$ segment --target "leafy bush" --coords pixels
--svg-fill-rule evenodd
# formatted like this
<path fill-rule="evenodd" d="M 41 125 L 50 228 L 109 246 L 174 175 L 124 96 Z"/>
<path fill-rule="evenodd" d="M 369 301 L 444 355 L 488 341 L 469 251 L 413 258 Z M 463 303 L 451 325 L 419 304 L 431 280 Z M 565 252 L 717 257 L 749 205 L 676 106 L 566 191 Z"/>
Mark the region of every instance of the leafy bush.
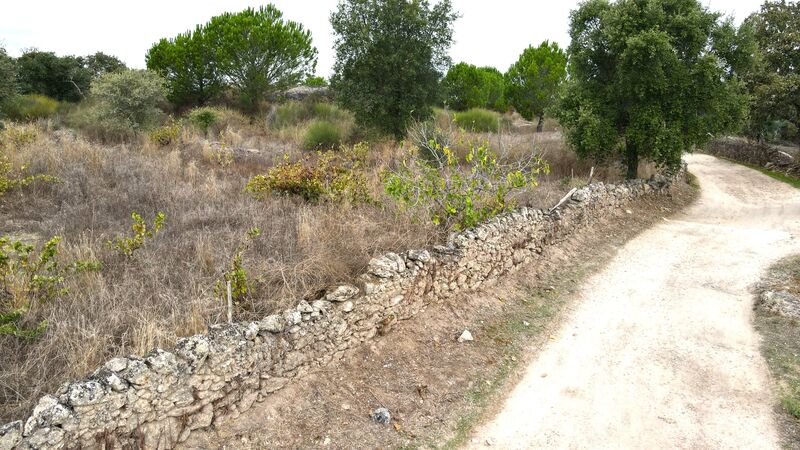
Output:
<path fill-rule="evenodd" d="M 59 102 L 47 96 L 36 94 L 14 96 L 5 103 L 4 111 L 8 118 L 19 121 L 28 121 L 40 119 L 46 119 L 55 115 L 59 107 Z"/>
<path fill-rule="evenodd" d="M 16 81 L 17 75 L 17 68 L 14 58 L 8 56 L 4 47 L 0 44 L 0 117 L 2 117 L 2 108 L 8 100 L 17 94 L 18 85 Z"/>
<path fill-rule="evenodd" d="M 246 190 L 258 198 L 262 198 L 265 193 L 278 193 L 276 194 L 298 196 L 308 201 L 317 201 L 324 195 L 325 191 L 323 181 L 323 175 L 319 169 L 302 161 L 294 162 L 285 161 L 284 163 L 271 168 L 266 175 L 256 175 L 246 184 Z"/>
<path fill-rule="evenodd" d="M 234 255 L 231 259 L 229 269 L 224 272 L 221 279 L 216 282 L 214 289 L 217 296 L 224 300 L 227 298 L 227 284 L 230 283 L 231 287 L 231 299 L 235 305 L 241 307 L 241 301 L 251 293 L 253 289 L 252 285 L 248 280 L 248 276 L 243 264 L 243 254 L 249 247 L 250 242 L 262 234 L 258 227 L 248 230 L 246 239 L 239 244 Z"/>
<path fill-rule="evenodd" d="M 454 122 L 460 127 L 470 131 L 479 132 L 497 132 L 499 129 L 501 117 L 498 113 L 480 108 L 474 108 L 467 111 L 455 113 Z"/>
<path fill-rule="evenodd" d="M 189 122 L 203 132 L 203 134 L 207 135 L 211 127 L 216 124 L 219 119 L 219 115 L 215 109 L 207 107 L 192 109 L 188 115 Z"/>
<path fill-rule="evenodd" d="M 329 150 L 334 149 L 340 145 L 344 137 L 343 130 L 335 123 L 323 120 L 316 120 L 309 125 L 303 138 L 303 148 L 309 150 Z"/>
<path fill-rule="evenodd" d="M 343 148 L 340 152 L 331 152 L 319 154 L 315 162 L 309 158 L 294 162 L 286 161 L 282 164 L 271 168 L 266 175 L 256 175 L 248 183 L 245 189 L 257 198 L 261 198 L 267 194 L 290 195 L 297 196 L 312 202 L 324 200 L 336 202 L 348 201 L 354 203 L 367 203 L 372 201 L 363 169 L 368 151 L 368 144 L 360 143 L 352 147 Z"/>
<path fill-rule="evenodd" d="M 406 207 L 418 208 L 427 213 L 434 224 L 458 230 L 469 228 L 513 207 L 512 194 L 517 191 L 536 186 L 538 174 L 548 172 L 547 166 L 541 159 L 532 156 L 528 162 L 505 165 L 498 161 L 498 156 L 485 147 L 473 147 L 462 160 L 447 147 L 436 150 L 444 156 L 434 165 L 417 158 L 403 164 L 400 169 L 384 174 L 384 186 L 387 193 Z"/>
<path fill-rule="evenodd" d="M 142 217 L 137 212 L 132 212 L 131 216 L 134 222 L 131 227 L 132 233 L 131 237 L 123 236 L 108 241 L 108 245 L 117 250 L 122 256 L 131 257 L 134 252 L 144 246 L 147 239 L 152 239 L 159 232 L 163 225 L 166 216 L 161 212 L 157 213 L 150 230 Z"/>
<path fill-rule="evenodd" d="M 324 77 L 316 76 L 309 76 L 304 83 L 306 86 L 317 87 L 324 87 L 328 86 L 328 82 L 327 81 Z"/>
<path fill-rule="evenodd" d="M 161 146 L 168 146 L 177 143 L 180 139 L 181 130 L 182 128 L 180 123 L 171 118 L 165 125 L 151 130 L 148 134 L 149 141 Z"/>
<path fill-rule="evenodd" d="M 0 299 L 0 335 L 11 335 L 23 338 L 35 338 L 45 331 L 47 325 L 46 321 L 39 322 L 34 328 L 26 328 L 24 324 L 25 315 L 33 304 L 47 302 L 66 292 L 63 283 L 67 274 L 91 270 L 100 270 L 100 263 L 96 261 L 78 261 L 62 266 L 58 263 L 58 246 L 61 241 L 61 236 L 55 236 L 44 244 L 37 254 L 33 245 L 5 237 L 0 237 Z"/>
<path fill-rule="evenodd" d="M 92 94 L 97 102 L 94 106 L 99 117 L 135 131 L 145 129 L 159 122 L 163 115 L 159 107 L 164 104 L 166 91 L 163 78 L 153 72 L 142 70 L 127 70 L 102 74 L 92 85 Z"/>

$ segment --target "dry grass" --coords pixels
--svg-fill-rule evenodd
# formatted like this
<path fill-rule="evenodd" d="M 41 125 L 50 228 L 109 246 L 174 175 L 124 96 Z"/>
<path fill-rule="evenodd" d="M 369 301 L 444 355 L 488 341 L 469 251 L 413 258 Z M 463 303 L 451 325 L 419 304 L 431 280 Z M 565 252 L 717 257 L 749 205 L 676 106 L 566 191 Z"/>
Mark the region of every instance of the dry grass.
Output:
<path fill-rule="evenodd" d="M 98 259 L 104 264 L 101 273 L 86 273 L 67 279 L 69 293 L 29 311 L 29 323 L 48 320 L 47 333 L 33 341 L 0 335 L 0 422 L 25 416 L 39 396 L 54 391 L 64 381 L 82 377 L 112 356 L 144 353 L 156 346 L 170 347 L 177 337 L 203 332 L 209 324 L 223 321 L 225 312 L 213 289 L 251 228 L 259 227 L 261 234 L 244 253 L 244 266 L 255 290 L 236 312 L 235 320 L 255 319 L 289 305 L 327 285 L 346 281 L 363 272 L 370 258 L 386 251 L 425 247 L 442 240 L 444 232 L 398 209 L 382 192 L 380 172 L 398 163 L 397 159 L 410 144 L 387 141 L 371 143 L 367 170 L 367 183 L 379 203 L 366 205 L 306 203 L 295 198 L 273 197 L 258 201 L 242 191 L 249 178 L 284 160 L 306 156 L 300 147 L 307 121 L 278 127 L 250 124 L 233 117 L 206 139 L 197 130 L 182 128 L 178 144 L 161 147 L 144 138 L 111 147 L 80 139 L 56 138 L 47 122 L 38 126 L 38 138 L 8 155 L 17 166 L 27 165 L 31 173 L 45 173 L 59 178 L 61 183 L 40 183 L 0 196 L 0 234 L 39 243 L 55 235 L 63 236 L 61 259 Z M 498 134 L 476 134 L 453 129 L 450 137 L 457 151 L 484 142 L 509 159 L 525 158 L 536 152 L 549 161 L 553 171 L 542 178 L 541 186 L 519 198 L 520 204 L 551 207 L 570 186 L 584 182 L 592 163 L 577 161 L 556 132 L 538 134 L 503 131 Z M 120 257 L 106 242 L 129 231 L 134 210 L 150 222 L 158 211 L 167 215 L 164 229 L 131 258 Z M 618 168 L 597 170 L 595 180 L 619 181 Z"/>
<path fill-rule="evenodd" d="M 54 235 L 63 235 L 62 256 L 64 260 L 97 258 L 103 262 L 103 271 L 68 279 L 69 294 L 31 310 L 29 321 L 49 320 L 48 332 L 37 340 L 27 341 L 8 336 L 0 337 L 0 420 L 22 417 L 38 396 L 54 390 L 63 381 L 81 377 L 112 356 L 146 352 L 155 346 L 170 346 L 177 337 L 205 331 L 206 325 L 223 321 L 224 312 L 212 289 L 250 228 L 259 227 L 262 233 L 244 254 L 244 265 L 256 289 L 235 316 L 239 320 L 258 318 L 275 309 L 286 307 L 314 290 L 332 283 L 344 282 L 363 272 L 370 257 L 386 251 L 428 246 L 438 236 L 436 230 L 374 205 L 309 205 L 292 198 L 270 197 L 259 202 L 242 191 L 250 175 L 263 172 L 284 154 L 273 150 L 271 145 L 258 145 L 268 136 L 250 136 L 243 132 L 228 131 L 225 139 L 231 147 L 267 148 L 259 154 L 232 152 L 229 161 L 216 155 L 231 151 L 212 148 L 187 132 L 182 145 L 160 148 L 146 142 L 110 147 L 82 141 L 57 142 L 42 132 L 37 140 L 13 153 L 13 159 L 27 162 L 32 173 L 48 173 L 63 180 L 58 184 L 41 184 L 9 193 L 0 199 L 0 233 L 40 242 Z M 148 222 L 161 210 L 167 216 L 163 230 L 132 258 L 119 257 L 106 241 L 129 231 L 132 211 L 140 212 Z M 375 159 L 387 152 L 376 147 Z M 288 146 L 289 155 L 298 153 Z"/>

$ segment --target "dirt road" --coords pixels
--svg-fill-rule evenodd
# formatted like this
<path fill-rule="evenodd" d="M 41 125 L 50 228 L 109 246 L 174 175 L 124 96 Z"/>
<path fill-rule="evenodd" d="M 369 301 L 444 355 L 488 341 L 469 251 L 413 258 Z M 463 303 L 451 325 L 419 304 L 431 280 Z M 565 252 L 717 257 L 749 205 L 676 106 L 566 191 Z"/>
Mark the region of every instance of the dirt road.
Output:
<path fill-rule="evenodd" d="M 559 332 L 528 367 L 522 381 L 511 391 L 498 415 L 477 430 L 469 445 L 473 448 L 523 449 L 528 448 L 778 448 L 778 436 L 771 412 L 774 404 L 767 367 L 759 353 L 759 339 L 752 328 L 752 296 L 747 289 L 771 262 L 800 249 L 800 191 L 750 169 L 702 155 L 688 156 L 690 171 L 696 175 L 703 189 L 699 201 L 683 214 L 648 231 L 625 245 L 606 267 L 581 288 L 580 299 Z"/>

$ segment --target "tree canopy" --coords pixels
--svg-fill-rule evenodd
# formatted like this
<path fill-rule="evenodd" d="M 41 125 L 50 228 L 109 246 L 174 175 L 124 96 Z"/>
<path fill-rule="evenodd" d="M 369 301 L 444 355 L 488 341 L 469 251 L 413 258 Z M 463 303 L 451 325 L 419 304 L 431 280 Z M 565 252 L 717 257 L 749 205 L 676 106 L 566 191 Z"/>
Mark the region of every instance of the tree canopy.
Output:
<path fill-rule="evenodd" d="M 614 3 L 603 0 L 589 0 L 571 13 L 570 78 L 561 97 L 557 114 L 569 142 L 581 156 L 599 159 L 620 158 L 626 166 L 628 178 L 636 177 L 640 159 L 650 159 L 662 165 L 675 166 L 680 163 L 682 153 L 704 144 L 717 134 L 737 130 L 746 117 L 749 99 L 734 69 L 736 62 L 715 43 L 720 27 L 731 25 L 720 21 L 719 15 L 708 11 L 696 0 L 620 0 Z"/>
<path fill-rule="evenodd" d="M 125 65 L 116 57 L 99 52 L 86 56 L 58 56 L 54 53 L 35 50 L 27 50 L 15 61 L 17 82 L 20 93 L 25 94 L 42 94 L 57 100 L 75 102 L 79 101 L 88 95 L 91 82 L 102 74 L 125 69 Z"/>
<path fill-rule="evenodd" d="M 147 67 L 163 76 L 168 81 L 169 99 L 178 106 L 204 105 L 228 86 L 233 87 L 246 111 L 255 112 L 264 98 L 272 92 L 302 83 L 309 76 L 313 74 L 317 59 L 317 51 L 313 46 L 310 32 L 299 23 L 284 20 L 282 12 L 270 4 L 256 9 L 249 8 L 237 13 L 225 13 L 211 18 L 209 22 L 170 39 L 162 39 L 151 47 L 146 56 Z"/>
<path fill-rule="evenodd" d="M 431 6 L 428 0 L 343 0 L 331 16 L 335 37 L 336 60 L 330 84 L 340 102 L 354 113 L 358 122 L 399 137 L 404 135 L 408 121 L 414 118 L 428 118 L 438 95 L 438 83 L 450 62 L 448 51 L 452 41 L 452 24 L 458 16 L 453 12 L 450 0 L 442 0 Z"/>
<path fill-rule="evenodd" d="M 16 66 L 14 60 L 7 55 L 5 48 L 0 47 L 0 107 L 13 96 L 17 93 L 16 75 Z"/>
<path fill-rule="evenodd" d="M 177 106 L 202 106 L 217 96 L 223 87 L 222 77 L 217 67 L 217 56 L 210 40 L 204 33 L 202 27 L 198 25 L 195 30 L 180 34 L 171 39 L 162 39 L 148 50 L 146 57 L 147 68 L 161 75 L 167 82 L 170 101 Z"/>
<path fill-rule="evenodd" d="M 544 112 L 554 104 L 559 87 L 566 77 L 567 56 L 563 50 L 554 42 L 545 41 L 538 47 L 531 46 L 524 50 L 517 61 L 510 67 L 505 76 L 506 80 L 506 98 L 509 104 L 526 119 L 531 120 L 535 117 L 539 119 L 537 131 L 542 131 Z"/>
<path fill-rule="evenodd" d="M 503 76 L 497 69 L 490 67 L 478 67 L 462 62 L 451 67 L 441 83 L 442 94 L 446 105 L 457 110 L 466 110 L 472 108 L 485 108 L 501 110 L 504 108 L 504 81 Z"/>
<path fill-rule="evenodd" d="M 257 9 L 249 8 L 237 13 L 227 13 L 214 17 L 205 25 L 204 30 L 212 44 L 217 58 L 217 67 L 223 77 L 238 90 L 243 104 L 251 111 L 255 111 L 265 95 L 271 92 L 301 83 L 309 74 L 313 74 L 317 59 L 317 51 L 313 46 L 310 32 L 297 22 L 285 21 L 281 11 L 270 4 Z"/>
<path fill-rule="evenodd" d="M 793 131 L 800 141 L 800 61 L 800 2 L 766 1 L 759 11 L 748 18 L 742 28 L 747 29 L 754 37 L 758 48 L 756 64 L 751 68 L 748 83 L 754 98 L 750 133 L 761 139 L 773 128 L 780 127 L 780 122 L 788 122 L 794 127 Z"/>

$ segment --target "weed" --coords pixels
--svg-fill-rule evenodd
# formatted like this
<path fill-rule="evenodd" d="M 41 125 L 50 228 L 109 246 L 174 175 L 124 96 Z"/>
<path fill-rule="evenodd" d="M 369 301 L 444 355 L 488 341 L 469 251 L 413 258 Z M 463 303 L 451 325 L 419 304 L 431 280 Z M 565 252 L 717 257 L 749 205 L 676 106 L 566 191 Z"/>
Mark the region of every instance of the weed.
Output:
<path fill-rule="evenodd" d="M 143 218 L 137 212 L 132 212 L 131 217 L 134 222 L 131 226 L 132 232 L 132 236 L 122 236 L 108 241 L 108 245 L 116 250 L 122 255 L 128 257 L 132 257 L 135 251 L 143 247 L 148 239 L 152 239 L 160 230 L 164 223 L 165 217 L 164 213 L 159 212 L 154 219 L 153 224 L 149 229 Z"/>

